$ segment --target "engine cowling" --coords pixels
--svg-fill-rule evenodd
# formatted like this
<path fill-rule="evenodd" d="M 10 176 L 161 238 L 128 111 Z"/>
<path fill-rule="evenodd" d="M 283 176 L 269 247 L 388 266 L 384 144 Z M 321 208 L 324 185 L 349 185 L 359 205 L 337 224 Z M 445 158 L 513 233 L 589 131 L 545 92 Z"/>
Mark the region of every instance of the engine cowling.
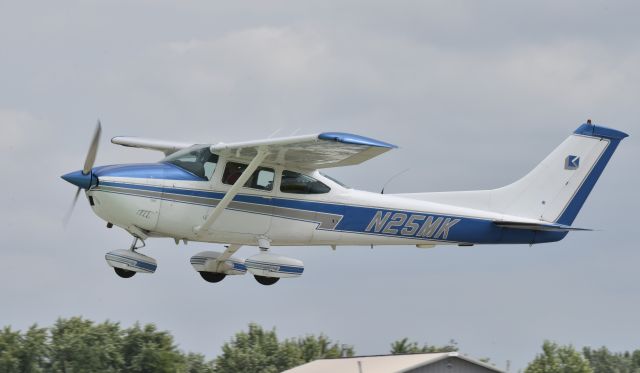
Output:
<path fill-rule="evenodd" d="M 122 249 L 109 252 L 104 256 L 109 266 L 139 273 L 154 273 L 157 268 L 157 262 L 154 258 L 129 250 Z"/>
<path fill-rule="evenodd" d="M 227 275 L 244 275 L 247 270 L 244 259 L 231 257 L 222 262 L 218 262 L 217 259 L 223 253 L 212 251 L 203 251 L 191 257 L 190 262 L 195 270 L 198 272 L 210 272 L 223 273 Z"/>
<path fill-rule="evenodd" d="M 304 270 L 304 266 L 302 261 L 297 259 L 287 257 L 268 253 L 260 253 L 245 260 L 245 264 L 248 271 L 254 275 L 259 276 L 282 278 L 289 278 L 301 276 Z"/>

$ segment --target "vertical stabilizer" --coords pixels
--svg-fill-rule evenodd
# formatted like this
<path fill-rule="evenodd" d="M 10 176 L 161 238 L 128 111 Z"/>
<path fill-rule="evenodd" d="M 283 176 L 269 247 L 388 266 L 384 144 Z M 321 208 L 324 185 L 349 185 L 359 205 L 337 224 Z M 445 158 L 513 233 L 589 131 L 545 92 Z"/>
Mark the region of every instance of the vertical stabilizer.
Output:
<path fill-rule="evenodd" d="M 494 201 L 501 205 L 504 213 L 511 215 L 534 218 L 549 222 L 554 222 L 566 225 L 571 225 L 621 140 L 628 136 L 624 132 L 587 123 L 582 125 L 535 168 L 523 178 L 503 188 L 495 190 Z"/>
<path fill-rule="evenodd" d="M 519 180 L 507 186 L 493 190 L 406 194 L 406 197 L 500 213 L 507 215 L 540 220 L 546 222 L 552 222 L 568 226 L 571 225 L 620 142 L 627 134 L 620 131 L 593 124 L 589 121 L 578 128 L 529 173 Z"/>

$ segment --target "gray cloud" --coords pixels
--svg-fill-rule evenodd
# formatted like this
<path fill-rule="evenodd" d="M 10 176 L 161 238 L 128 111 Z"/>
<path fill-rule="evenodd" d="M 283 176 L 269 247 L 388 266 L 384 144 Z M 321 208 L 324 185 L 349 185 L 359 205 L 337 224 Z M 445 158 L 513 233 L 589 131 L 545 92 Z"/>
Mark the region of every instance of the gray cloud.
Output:
<path fill-rule="evenodd" d="M 0 311 L 0 320 L 21 328 L 35 321 L 46 324 L 58 317 L 81 314 L 94 319 L 155 322 L 173 331 L 184 348 L 214 356 L 222 343 L 252 320 L 278 329 L 284 337 L 319 331 L 353 345 L 362 353 L 384 353 L 393 339 L 406 336 L 434 344 L 459 339 L 462 350 L 476 356 L 489 356 L 500 365 L 510 358 L 518 369 L 534 356 L 544 337 L 580 346 L 605 344 L 614 349 L 636 349 L 638 275 L 632 212 L 640 207 L 635 192 L 639 185 L 636 160 L 640 154 L 636 136 L 640 90 L 637 6 L 634 2 L 571 1 L 530 3 L 453 1 L 355 2 L 273 2 L 256 4 L 170 1 L 106 1 L 0 3 L 0 43 L 2 50 L 0 105 L 0 165 L 5 175 L 0 220 L 4 240 L 0 264 L 0 293 L 7 301 Z M 598 122 L 628 131 L 633 136 L 622 144 L 575 224 L 602 229 L 593 233 L 573 234 L 561 243 L 533 247 L 499 246 L 421 250 L 410 248 L 283 248 L 276 251 L 305 260 L 307 267 L 304 277 L 264 289 L 248 278 L 232 278 L 217 286 L 203 283 L 191 269 L 187 258 L 210 245 L 175 246 L 171 241 L 151 240 L 145 252 L 159 259 L 158 273 L 125 281 L 116 278 L 103 261 L 104 252 L 128 246 L 129 236 L 119 230 L 106 230 L 81 199 L 70 226 L 63 231 L 60 221 L 75 191 L 57 176 L 81 167 L 96 118 L 104 120 L 105 132 L 97 163 L 158 161 L 160 154 L 117 147 L 108 143 L 108 136 L 135 135 L 197 142 L 260 139 L 279 129 L 280 134 L 340 130 L 371 136 L 398 144 L 402 148 L 361 166 L 330 171 L 358 189 L 378 190 L 396 171 L 411 168 L 388 185 L 389 192 L 487 188 L 503 185 L 523 175 L 590 115 Z M 251 256 L 252 248 L 243 248 L 240 255 Z"/>

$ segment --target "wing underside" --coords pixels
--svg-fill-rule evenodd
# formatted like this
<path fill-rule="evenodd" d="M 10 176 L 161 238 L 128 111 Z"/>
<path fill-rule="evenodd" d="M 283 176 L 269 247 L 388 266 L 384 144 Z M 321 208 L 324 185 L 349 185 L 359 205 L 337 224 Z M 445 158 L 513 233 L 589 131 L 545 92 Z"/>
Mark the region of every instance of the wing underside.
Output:
<path fill-rule="evenodd" d="M 233 143 L 220 143 L 211 145 L 211 152 L 221 156 L 250 161 L 257 156 L 259 149 L 267 153 L 262 163 L 278 164 L 305 169 L 315 169 L 353 165 L 359 164 L 397 147 L 391 144 L 365 137 L 346 133 L 331 132 L 317 134 Z M 110 142 L 124 146 L 161 151 L 167 155 L 194 145 L 192 144 L 134 137 L 114 137 Z"/>
<path fill-rule="evenodd" d="M 226 144 L 222 143 L 211 146 L 211 151 L 220 155 L 239 159 L 250 160 L 254 158 L 260 148 L 268 153 L 263 163 L 279 164 L 306 169 L 315 169 L 355 165 L 382 154 L 397 146 L 357 135 L 342 133 L 322 133 L 315 135 L 311 135 Z"/>
<path fill-rule="evenodd" d="M 161 140 L 136 137 L 115 137 L 110 141 L 114 144 L 121 145 L 127 147 L 142 148 L 140 149 L 154 150 L 163 152 L 167 156 L 178 151 L 192 146 L 194 144 Z"/>

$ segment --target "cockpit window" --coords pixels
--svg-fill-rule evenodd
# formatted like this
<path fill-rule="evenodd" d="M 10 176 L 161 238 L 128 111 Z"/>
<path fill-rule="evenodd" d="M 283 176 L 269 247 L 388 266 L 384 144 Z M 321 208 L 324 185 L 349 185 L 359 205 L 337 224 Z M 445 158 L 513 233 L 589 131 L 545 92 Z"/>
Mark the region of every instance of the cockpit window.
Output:
<path fill-rule="evenodd" d="M 328 186 L 317 180 L 307 175 L 283 169 L 280 187 L 280 191 L 285 193 L 306 194 L 320 194 L 327 193 L 331 190 Z"/>
<path fill-rule="evenodd" d="M 194 146 L 172 154 L 164 159 L 163 162 L 170 163 L 179 167 L 197 176 L 210 180 L 215 170 L 218 160 L 218 155 L 210 153 L 210 146 Z"/>
<path fill-rule="evenodd" d="M 275 172 L 273 169 L 265 167 L 258 167 L 244 185 L 244 187 L 269 191 L 272 191 Z M 234 162 L 227 162 L 223 175 L 222 180 L 224 184 L 232 185 L 236 183 L 247 167 L 247 165 L 245 164 Z"/>

